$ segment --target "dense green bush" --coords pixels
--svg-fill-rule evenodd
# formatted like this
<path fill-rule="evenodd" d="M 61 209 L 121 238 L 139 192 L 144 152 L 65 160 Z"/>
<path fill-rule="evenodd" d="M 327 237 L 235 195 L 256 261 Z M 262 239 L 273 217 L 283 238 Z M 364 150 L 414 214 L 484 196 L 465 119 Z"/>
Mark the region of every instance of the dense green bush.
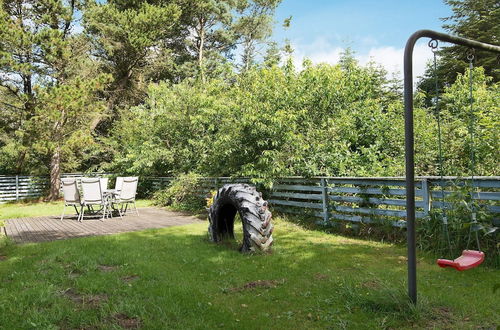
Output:
<path fill-rule="evenodd" d="M 162 190 L 157 191 L 153 196 L 154 203 L 159 206 L 169 206 L 175 209 L 184 210 L 197 211 L 203 209 L 206 202 L 204 198 L 200 196 L 199 185 L 200 176 L 194 173 L 187 173 L 189 174 L 184 174 L 174 179 L 168 187 Z"/>
<path fill-rule="evenodd" d="M 160 83 L 151 85 L 145 103 L 124 114 L 114 129 L 109 149 L 114 151 L 113 162 L 109 164 L 109 170 L 145 175 L 176 175 L 193 171 L 205 176 L 249 176 L 255 178 L 273 178 L 290 175 L 309 176 L 319 175 L 340 176 L 393 176 L 404 175 L 404 121 L 402 101 L 396 85 L 386 80 L 384 72 L 372 65 L 361 67 L 353 60 L 337 65 L 313 65 L 307 62 L 300 72 L 290 65 L 253 69 L 230 80 L 213 79 L 203 84 L 187 80 L 177 84 Z M 467 76 L 459 76 L 456 83 L 445 90 L 441 100 L 445 173 L 449 175 L 469 175 L 470 142 L 468 138 L 468 124 L 469 116 Z M 475 145 L 478 175 L 494 175 L 500 161 L 499 148 L 499 102 L 497 85 L 489 86 L 481 68 L 474 70 L 475 126 L 476 136 Z M 425 108 L 425 95 L 417 93 L 415 107 L 416 175 L 436 175 L 438 161 L 436 120 L 434 108 Z"/>
<path fill-rule="evenodd" d="M 346 67 L 326 65 L 308 65 L 300 72 L 291 66 L 256 69 L 239 76 L 235 81 L 211 80 L 203 85 L 188 81 L 175 85 L 165 84 L 151 85 L 145 104 L 135 108 L 115 127 L 114 135 L 118 142 L 111 149 L 115 150 L 114 162 L 110 168 L 128 171 L 132 173 L 171 175 L 194 171 L 206 176 L 219 176 L 234 175 L 270 178 L 287 175 L 394 175 L 403 172 L 402 147 L 403 121 L 401 103 L 390 97 L 383 75 L 376 67 L 361 67 L 353 62 Z"/>

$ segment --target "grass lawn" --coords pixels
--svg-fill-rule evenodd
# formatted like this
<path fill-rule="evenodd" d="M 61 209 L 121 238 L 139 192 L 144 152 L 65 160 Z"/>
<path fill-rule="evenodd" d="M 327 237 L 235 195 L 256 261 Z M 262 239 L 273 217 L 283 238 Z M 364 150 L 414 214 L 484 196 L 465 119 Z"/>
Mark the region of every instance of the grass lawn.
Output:
<path fill-rule="evenodd" d="M 271 254 L 243 255 L 236 251 L 233 244 L 214 244 L 208 241 L 205 223 L 115 235 L 22 245 L 4 244 L 0 251 L 0 328 L 100 328 L 104 329 L 126 327 L 196 329 L 219 328 L 257 329 L 364 328 L 477 328 L 494 328 L 499 325 L 498 300 L 500 292 L 494 293 L 493 288 L 499 281 L 500 271 L 484 267 L 461 272 L 437 267 L 432 259 L 421 255 L 419 262 L 419 306 L 414 308 L 406 302 L 406 249 L 392 245 L 347 238 L 304 229 L 281 219 L 275 219 L 275 243 Z"/>
<path fill-rule="evenodd" d="M 31 202 L 9 203 L 0 204 L 0 220 L 25 217 L 47 216 L 52 215 L 61 215 L 63 210 L 64 205 L 62 200 L 58 201 L 52 202 L 39 202 L 35 201 Z M 137 200 L 137 207 L 143 207 L 150 206 L 152 202 L 149 200 Z M 69 212 L 74 212 L 74 209 L 72 207 L 66 209 L 67 214 L 73 214 Z"/>

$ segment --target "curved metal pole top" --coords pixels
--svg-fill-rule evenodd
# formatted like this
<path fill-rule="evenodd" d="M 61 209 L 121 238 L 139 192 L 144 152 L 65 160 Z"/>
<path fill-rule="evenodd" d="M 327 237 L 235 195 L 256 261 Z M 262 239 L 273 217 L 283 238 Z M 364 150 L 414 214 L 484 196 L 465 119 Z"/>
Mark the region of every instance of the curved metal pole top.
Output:
<path fill-rule="evenodd" d="M 444 33 L 438 32 L 431 30 L 418 30 L 410 36 L 407 42 L 405 50 L 409 47 L 413 48 L 414 45 L 419 38 L 423 37 L 427 37 L 451 43 L 478 49 L 500 53 L 500 46 L 490 44 L 464 38 L 450 35 Z"/>
<path fill-rule="evenodd" d="M 405 166 L 406 174 L 406 191 L 407 229 L 408 263 L 408 293 L 410 298 L 413 303 L 417 303 L 416 258 L 416 243 L 415 220 L 415 200 L 414 145 L 413 116 L 413 77 L 412 58 L 414 46 L 417 40 L 422 37 L 426 37 L 482 50 L 500 53 L 500 46 L 493 45 L 450 35 L 430 30 L 419 30 L 411 35 L 406 44 L 404 55 L 404 94 L 405 116 L 405 156 L 406 162 Z"/>

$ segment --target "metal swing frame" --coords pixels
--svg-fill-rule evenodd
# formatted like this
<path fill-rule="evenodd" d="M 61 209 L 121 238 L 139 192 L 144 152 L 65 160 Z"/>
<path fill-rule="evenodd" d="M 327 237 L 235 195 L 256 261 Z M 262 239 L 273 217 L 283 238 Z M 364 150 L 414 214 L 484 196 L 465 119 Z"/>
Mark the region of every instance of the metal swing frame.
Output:
<path fill-rule="evenodd" d="M 404 95 L 405 117 L 405 157 L 406 185 L 407 235 L 408 271 L 408 294 L 412 303 L 417 304 L 416 247 L 415 212 L 415 173 L 414 150 L 414 133 L 413 110 L 413 70 L 412 66 L 413 58 L 413 49 L 418 39 L 425 37 L 468 47 L 475 49 L 479 49 L 500 54 L 500 46 L 493 45 L 450 35 L 430 30 L 419 30 L 412 34 L 407 41 L 404 53 Z"/>

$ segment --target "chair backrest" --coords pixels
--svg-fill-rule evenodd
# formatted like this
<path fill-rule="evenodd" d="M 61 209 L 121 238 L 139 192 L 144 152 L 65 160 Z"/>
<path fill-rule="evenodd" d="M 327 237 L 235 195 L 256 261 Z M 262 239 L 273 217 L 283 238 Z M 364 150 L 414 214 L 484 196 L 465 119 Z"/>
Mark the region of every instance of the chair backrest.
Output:
<path fill-rule="evenodd" d="M 62 190 L 64 197 L 65 202 L 68 203 L 74 203 L 79 204 L 80 202 L 80 195 L 77 184 L 77 180 L 74 178 L 62 178 L 61 180 Z"/>
<path fill-rule="evenodd" d="M 120 200 L 128 201 L 132 201 L 135 200 L 135 197 L 137 189 L 138 181 L 138 177 L 124 177 L 123 180 L 121 189 L 119 197 Z"/>
<path fill-rule="evenodd" d="M 106 190 L 108 186 L 108 184 L 109 178 L 100 178 L 101 188 L 102 190 Z"/>
<path fill-rule="evenodd" d="M 121 191 L 122 186 L 123 182 L 123 177 L 117 177 L 116 179 L 115 186 L 115 190 L 117 191 Z"/>
<path fill-rule="evenodd" d="M 87 204 L 100 204 L 102 201 L 102 195 L 101 182 L 99 178 L 82 178 L 81 183 L 83 195 L 84 202 Z"/>

